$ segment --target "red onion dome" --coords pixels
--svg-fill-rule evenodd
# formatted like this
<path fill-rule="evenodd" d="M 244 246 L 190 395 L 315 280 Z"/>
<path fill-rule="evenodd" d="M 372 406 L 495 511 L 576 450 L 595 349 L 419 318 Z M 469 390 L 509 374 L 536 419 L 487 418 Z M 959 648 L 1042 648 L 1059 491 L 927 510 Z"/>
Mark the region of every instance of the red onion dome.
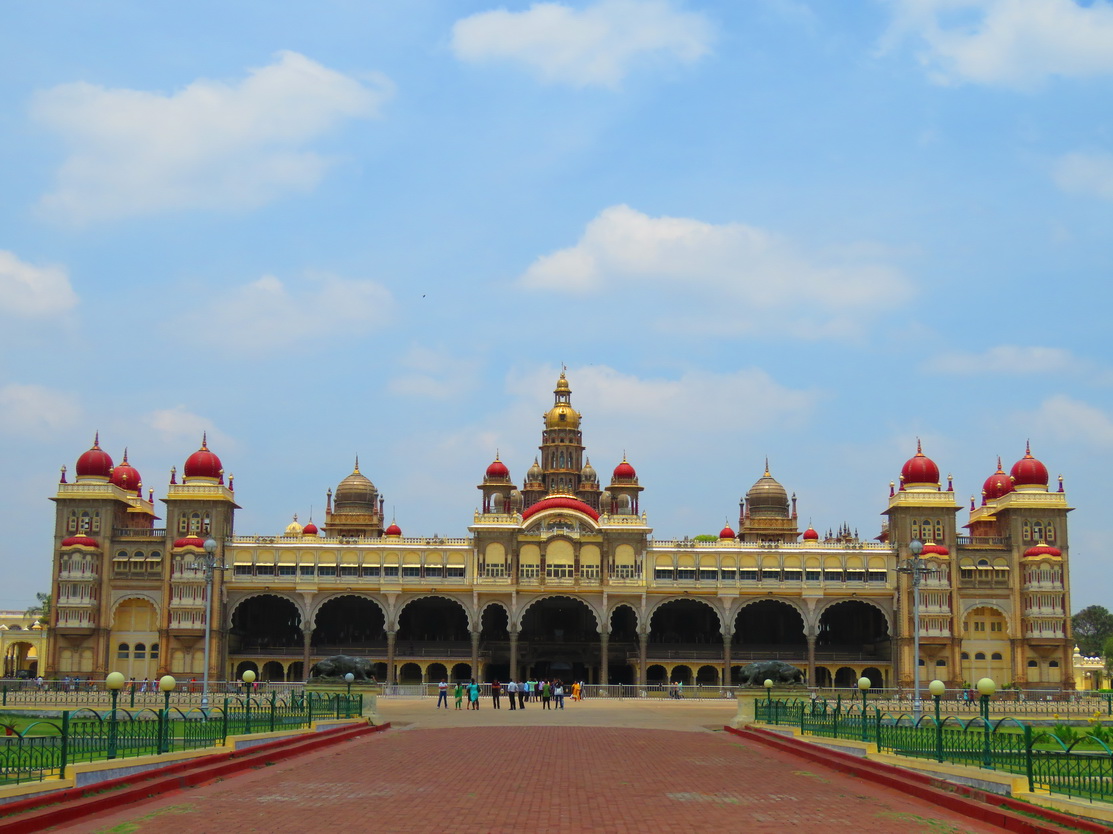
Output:
<path fill-rule="evenodd" d="M 901 469 L 901 473 L 903 485 L 920 484 L 938 485 L 940 481 L 939 468 L 933 461 L 922 453 L 921 443 L 918 438 L 916 455 L 907 461 Z"/>
<path fill-rule="evenodd" d="M 810 527 L 803 532 L 803 539 L 806 541 L 818 541 L 819 535 L 817 531 L 814 528 Z"/>
<path fill-rule="evenodd" d="M 730 539 L 735 539 L 735 532 L 728 524 L 720 531 L 719 536 L 719 540 Z"/>
<path fill-rule="evenodd" d="M 624 455 L 622 462 L 613 470 L 613 480 L 635 480 L 637 476 L 636 471 L 627 461 Z"/>
<path fill-rule="evenodd" d="M 1062 555 L 1060 549 L 1054 547 L 1042 542 L 1024 551 L 1023 557 L 1033 557 L 1046 556 L 1059 557 Z"/>
<path fill-rule="evenodd" d="M 302 534 L 308 536 L 317 536 L 319 531 L 317 526 L 311 521 L 306 524 L 302 531 Z"/>
<path fill-rule="evenodd" d="M 396 523 L 392 522 L 384 531 L 384 536 L 392 536 L 401 537 L 402 533 L 401 529 Z"/>
<path fill-rule="evenodd" d="M 191 547 L 192 548 L 204 549 L 204 540 L 196 536 L 191 536 L 175 540 L 173 547 L 175 549 Z"/>
<path fill-rule="evenodd" d="M 599 514 L 588 504 L 570 496 L 552 496 L 537 502 L 525 509 L 522 513 L 523 520 L 528 518 L 537 513 L 550 509 L 567 509 L 576 511 L 584 514 L 597 522 Z"/>
<path fill-rule="evenodd" d="M 509 479 L 510 475 L 509 471 L 506 465 L 499 459 L 497 453 L 495 460 L 487 467 L 485 475 L 487 479 Z"/>
<path fill-rule="evenodd" d="M 1022 459 L 1013 465 L 1010 473 L 1016 486 L 1038 486 L 1047 487 L 1049 480 L 1048 470 L 1042 462 L 1032 456 L 1029 442 L 1026 446 L 1026 454 Z"/>
<path fill-rule="evenodd" d="M 203 440 L 200 449 L 189 456 L 184 465 L 184 479 L 199 478 L 217 480 L 222 477 L 223 468 L 219 457 L 207 448 L 207 433 L 203 435 Z"/>
<path fill-rule="evenodd" d="M 994 500 L 1013 491 L 1013 483 L 1009 475 L 1004 472 L 1002 466 L 1000 457 L 998 457 L 998 464 L 997 471 L 987 478 L 983 486 L 983 493 L 986 500 Z"/>
<path fill-rule="evenodd" d="M 128 455 L 126 447 L 123 456 L 122 462 L 112 470 L 111 477 L 111 483 L 120 488 L 127 491 L 137 491 L 142 481 L 140 474 L 128 461 Z"/>
<path fill-rule="evenodd" d="M 945 546 L 930 542 L 923 545 L 921 553 L 922 556 L 931 556 L 929 555 L 945 556 L 949 555 L 949 551 Z"/>
<path fill-rule="evenodd" d="M 83 534 L 79 534 L 66 538 L 61 542 L 61 546 L 65 548 L 72 547 L 81 547 L 98 548 L 97 541 Z"/>
<path fill-rule="evenodd" d="M 79 457 L 76 464 L 76 475 L 78 479 L 90 478 L 109 479 L 112 473 L 113 462 L 111 457 L 99 447 L 99 432 L 96 432 L 93 446 Z"/>

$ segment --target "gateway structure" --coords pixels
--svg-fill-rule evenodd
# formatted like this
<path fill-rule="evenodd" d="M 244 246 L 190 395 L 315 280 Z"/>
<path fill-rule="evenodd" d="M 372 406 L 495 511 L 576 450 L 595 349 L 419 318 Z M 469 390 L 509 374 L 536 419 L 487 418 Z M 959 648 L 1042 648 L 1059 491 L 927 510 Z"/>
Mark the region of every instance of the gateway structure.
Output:
<path fill-rule="evenodd" d="M 849 686 L 865 675 L 878 686 L 911 686 L 913 677 L 913 597 L 910 576 L 898 570 L 920 542 L 929 571 L 920 586 L 920 676 L 960 686 L 986 676 L 1029 689 L 1073 688 L 1069 610 L 1067 501 L 1061 481 L 1050 490 L 1047 468 L 1028 451 L 1006 474 L 999 462 L 961 526 L 954 486 L 919 448 L 890 485 L 881 536 L 864 541 L 846 526 L 822 536 L 814 529 L 799 530 L 796 501 L 767 469 L 741 500 L 738 525 L 713 536 L 667 540 L 653 538 L 636 470 L 624 456 L 605 484 L 585 455 L 580 414 L 572 406 L 570 384 L 562 372 L 544 421 L 538 455 L 519 484 L 496 454 L 478 486 L 482 498 L 464 537 L 405 537 L 396 523 L 385 524 L 383 497 L 358 466 L 329 493 L 323 528 L 295 521 L 280 535 L 236 535 L 234 483 L 206 442 L 186 460 L 180 482 L 173 470 L 159 513 L 126 454 L 117 466 L 97 442 L 78 459 L 74 483 L 63 472 L 56 496 L 52 618 L 45 670 L 50 675 L 202 676 L 206 606 L 212 623 L 211 677 L 236 677 L 250 667 L 265 680 L 302 680 L 316 659 L 339 653 L 364 656 L 376 664 L 378 679 L 393 682 L 552 676 L 598 683 L 651 683 L 669 680 L 715 685 L 730 683 L 750 660 L 778 658 L 804 668 L 811 685 Z M 195 563 L 210 539 L 220 564 L 211 599 Z"/>

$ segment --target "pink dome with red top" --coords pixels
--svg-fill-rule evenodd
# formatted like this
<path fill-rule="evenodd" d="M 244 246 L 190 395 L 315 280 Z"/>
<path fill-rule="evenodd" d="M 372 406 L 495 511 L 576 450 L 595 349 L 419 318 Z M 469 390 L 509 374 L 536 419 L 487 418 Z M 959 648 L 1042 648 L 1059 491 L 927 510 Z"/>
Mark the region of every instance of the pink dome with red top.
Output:
<path fill-rule="evenodd" d="M 1000 457 L 998 457 L 998 466 L 996 472 L 986 479 L 983 486 L 983 492 L 986 500 L 994 500 L 1013 491 L 1013 483 L 1009 475 L 1004 472 L 1002 466 Z"/>
<path fill-rule="evenodd" d="M 574 510 L 584 514 L 597 522 L 599 515 L 591 506 L 580 500 L 569 496 L 550 496 L 526 508 L 522 513 L 523 520 L 545 510 L 554 509 L 565 509 Z"/>
<path fill-rule="evenodd" d="M 486 468 L 486 479 L 509 479 L 510 475 L 509 471 L 506 465 L 500 459 L 496 453 L 496 459 Z"/>
<path fill-rule="evenodd" d="M 221 478 L 223 470 L 222 464 L 218 456 L 209 450 L 207 446 L 207 432 L 203 437 L 201 448 L 189 456 L 184 465 L 184 479 L 203 478 L 217 480 Z"/>
<path fill-rule="evenodd" d="M 929 458 L 922 453 L 921 442 L 917 439 L 917 450 L 916 455 L 907 461 L 901 469 L 902 485 L 921 484 L 938 485 L 940 480 L 938 466 Z"/>
<path fill-rule="evenodd" d="M 626 461 L 625 456 L 622 462 L 613 470 L 613 478 L 617 480 L 633 480 L 637 477 L 635 468 Z"/>
<path fill-rule="evenodd" d="M 1046 556 L 1059 557 L 1062 555 L 1060 549 L 1054 547 L 1042 542 L 1024 551 L 1023 557 L 1031 557 Z"/>
<path fill-rule="evenodd" d="M 392 522 L 384 531 L 384 536 L 392 536 L 401 537 L 402 533 L 401 529 L 396 523 Z"/>
<path fill-rule="evenodd" d="M 817 531 L 811 527 L 803 532 L 803 539 L 806 541 L 818 541 L 819 535 Z"/>
<path fill-rule="evenodd" d="M 1047 487 L 1049 480 L 1048 470 L 1042 462 L 1032 456 L 1029 442 L 1026 446 L 1026 454 L 1021 460 L 1014 464 L 1010 473 L 1015 486 L 1038 486 Z"/>
<path fill-rule="evenodd" d="M 720 540 L 727 539 L 735 539 L 735 532 L 728 524 L 720 531 L 719 536 Z"/>
<path fill-rule="evenodd" d="M 936 555 L 941 556 L 945 556 L 949 555 L 949 551 L 945 546 L 930 542 L 923 545 L 921 553 L 922 556 Z"/>
<path fill-rule="evenodd" d="M 98 543 L 90 537 L 83 534 L 79 534 L 65 539 L 60 543 L 62 547 L 81 547 L 98 548 Z"/>
<path fill-rule="evenodd" d="M 196 536 L 191 536 L 175 540 L 173 547 L 176 549 L 190 547 L 202 549 L 204 548 L 204 540 Z"/>
<path fill-rule="evenodd" d="M 78 458 L 75 468 L 77 479 L 92 478 L 109 479 L 112 473 L 113 462 L 111 457 L 99 447 L 99 432 L 96 432 L 93 446 Z"/>
<path fill-rule="evenodd" d="M 128 456 L 127 449 L 125 448 L 122 462 L 112 470 L 111 479 L 112 484 L 122 489 L 129 491 L 134 491 L 138 489 L 142 481 L 140 474 L 128 461 Z"/>
<path fill-rule="evenodd" d="M 311 521 L 307 524 L 306 524 L 302 531 L 303 535 L 312 536 L 318 535 L 319 530 L 317 526 Z"/>

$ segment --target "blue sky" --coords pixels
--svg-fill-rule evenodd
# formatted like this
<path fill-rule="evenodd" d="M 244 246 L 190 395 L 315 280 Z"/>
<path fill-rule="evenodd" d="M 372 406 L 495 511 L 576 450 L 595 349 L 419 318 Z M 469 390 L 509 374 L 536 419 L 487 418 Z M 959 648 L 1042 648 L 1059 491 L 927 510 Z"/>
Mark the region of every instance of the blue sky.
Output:
<path fill-rule="evenodd" d="M 1031 448 L 1065 484 L 1071 503 L 1072 608 L 1113 603 L 1113 578 L 1102 562 L 1111 533 L 1101 493 L 1113 444 L 1113 376 L 1106 333 L 1113 211 L 1113 5 L 1103 0 L 890 0 L 883 2 L 577 0 L 564 3 L 406 2 L 197 2 L 186 5 L 115 2 L 6 3 L 0 11 L 0 435 L 8 532 L 0 546 L 0 607 L 23 608 L 48 585 L 53 486 L 98 431 L 117 462 L 124 448 L 157 497 L 205 432 L 237 483 L 239 533 L 278 533 L 294 513 L 322 520 L 325 491 L 348 473 L 356 453 L 407 535 L 464 535 L 479 494 L 474 488 L 497 448 L 518 483 L 533 458 L 557 372 L 566 363 L 590 458 L 605 478 L 626 452 L 646 489 L 642 503 L 659 538 L 718 531 L 769 458 L 773 474 L 798 496 L 802 521 L 877 535 L 889 487 L 919 438 L 965 502 L 1003 458 L 1006 468 Z"/>

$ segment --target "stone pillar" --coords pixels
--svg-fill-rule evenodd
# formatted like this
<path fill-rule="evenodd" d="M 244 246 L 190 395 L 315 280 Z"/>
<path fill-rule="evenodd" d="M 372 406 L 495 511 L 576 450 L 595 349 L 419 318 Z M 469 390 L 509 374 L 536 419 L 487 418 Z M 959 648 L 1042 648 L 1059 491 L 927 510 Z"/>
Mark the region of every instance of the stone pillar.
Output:
<path fill-rule="evenodd" d="M 817 685 L 816 674 L 815 652 L 816 638 L 814 635 L 807 635 L 807 681 L 808 685 L 813 687 Z"/>
<path fill-rule="evenodd" d="M 310 674 L 311 644 L 312 630 L 305 630 L 303 633 L 303 665 L 302 676 L 304 680 L 308 680 Z"/>
<path fill-rule="evenodd" d="M 395 682 L 395 654 L 396 632 L 392 630 L 387 632 L 387 684 L 392 686 Z"/>
<path fill-rule="evenodd" d="M 639 634 L 639 672 L 638 679 L 640 687 L 645 688 L 647 685 L 647 653 L 649 636 L 648 632 L 643 632 Z"/>
<path fill-rule="evenodd" d="M 609 632 L 604 630 L 600 632 L 600 666 L 598 683 L 606 686 L 609 682 Z"/>
<path fill-rule="evenodd" d="M 731 655 L 733 633 L 723 632 L 723 673 L 721 677 L 721 686 L 725 688 L 730 686 L 731 682 L 731 675 L 732 659 Z"/>
<path fill-rule="evenodd" d="M 471 657 L 471 661 L 472 677 L 477 683 L 480 682 L 479 661 L 479 652 L 480 632 L 474 630 L 471 634 L 471 642 L 472 646 Z"/>
<path fill-rule="evenodd" d="M 509 631 L 509 675 L 511 680 L 517 680 L 518 674 L 518 643 L 519 631 Z"/>

